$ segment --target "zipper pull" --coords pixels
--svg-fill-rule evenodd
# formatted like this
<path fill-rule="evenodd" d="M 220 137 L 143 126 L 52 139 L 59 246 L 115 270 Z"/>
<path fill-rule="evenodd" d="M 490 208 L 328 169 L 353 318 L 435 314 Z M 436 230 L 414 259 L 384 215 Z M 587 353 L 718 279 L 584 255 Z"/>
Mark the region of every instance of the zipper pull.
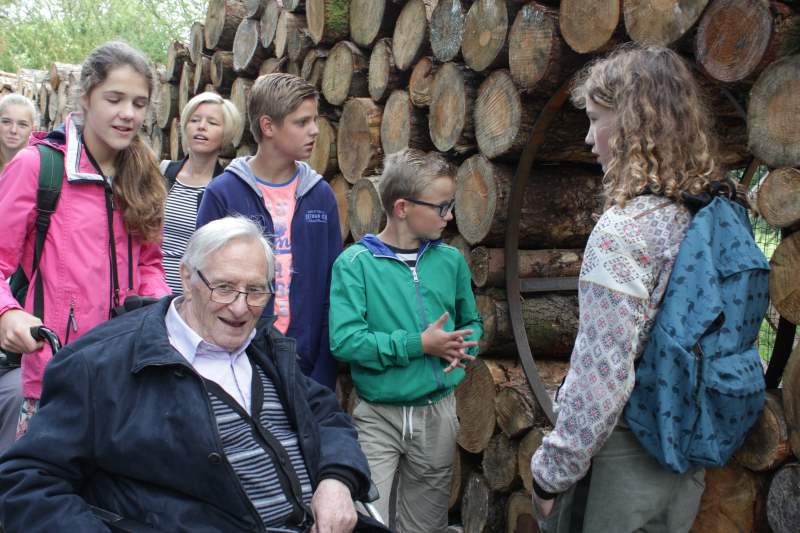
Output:
<path fill-rule="evenodd" d="M 413 280 L 416 283 L 420 282 L 419 281 L 416 270 L 416 268 L 411 268 L 411 269 Z"/>
<path fill-rule="evenodd" d="M 69 343 L 70 333 L 72 331 L 77 333 L 78 327 L 75 315 L 74 307 L 75 303 L 74 299 L 71 300 L 69 311 L 66 332 L 64 343 L 65 344 Z"/>

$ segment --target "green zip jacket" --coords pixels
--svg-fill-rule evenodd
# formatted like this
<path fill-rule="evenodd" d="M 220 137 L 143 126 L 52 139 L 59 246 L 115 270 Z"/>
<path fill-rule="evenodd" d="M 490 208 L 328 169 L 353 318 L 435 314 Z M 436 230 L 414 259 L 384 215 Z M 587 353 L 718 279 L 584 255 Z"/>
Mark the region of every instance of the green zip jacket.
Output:
<path fill-rule="evenodd" d="M 482 320 L 477 310 L 468 267 L 461 254 L 454 248 L 437 241 L 425 242 L 418 251 L 416 274 L 383 243 L 373 235 L 368 235 L 339 255 L 333 266 L 330 297 L 329 326 L 331 351 L 336 359 L 349 363 L 354 384 L 360 397 L 371 402 L 404 405 L 421 405 L 434 402 L 446 396 L 464 378 L 464 370 L 458 367 L 445 375 L 446 360 L 422 353 L 421 333 L 446 311 L 450 314 L 444 330 L 474 329 L 473 333 L 464 340 L 478 340 L 482 334 Z M 468 350 L 471 355 L 477 355 L 476 347 Z"/>

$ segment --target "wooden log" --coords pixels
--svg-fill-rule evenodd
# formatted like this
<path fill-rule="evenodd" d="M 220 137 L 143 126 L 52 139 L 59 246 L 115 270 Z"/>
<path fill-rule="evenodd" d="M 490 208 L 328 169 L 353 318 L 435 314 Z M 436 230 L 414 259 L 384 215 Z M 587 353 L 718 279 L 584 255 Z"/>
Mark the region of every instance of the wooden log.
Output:
<path fill-rule="evenodd" d="M 236 31 L 235 38 L 233 44 L 233 66 L 235 71 L 241 75 L 254 76 L 263 60 L 268 54 L 261 45 L 260 32 L 260 24 L 258 20 L 245 18 L 241 22 Z"/>
<path fill-rule="evenodd" d="M 705 488 L 698 513 L 691 531 L 695 533 L 722 533 L 759 531 L 763 521 L 758 510 L 763 504 L 764 495 L 762 485 L 757 475 L 733 462 L 721 468 L 706 468 L 705 479 Z"/>
<path fill-rule="evenodd" d="M 196 94 L 203 92 L 205 86 L 211 83 L 211 79 L 212 61 L 210 57 L 205 55 L 201 55 L 199 62 L 195 64 L 195 69 L 193 77 L 193 93 Z"/>
<path fill-rule="evenodd" d="M 510 8 L 516 5 L 505 0 L 480 0 L 473 3 L 467 13 L 464 24 L 464 32 L 461 53 L 467 66 L 478 72 L 508 65 L 507 31 L 514 12 Z"/>
<path fill-rule="evenodd" d="M 287 62 L 287 58 L 285 57 L 283 58 L 269 58 L 264 61 L 261 65 L 259 69 L 259 76 L 261 76 L 277 72 L 286 72 Z"/>
<path fill-rule="evenodd" d="M 769 275 L 769 286 L 771 303 L 776 308 L 780 315 L 794 324 L 800 323 L 800 286 L 797 282 L 797 274 L 800 269 L 800 232 L 795 232 L 782 240 L 773 253 L 770 262 L 772 269 Z"/>
<path fill-rule="evenodd" d="M 163 130 L 158 128 L 154 128 L 150 134 L 150 143 L 156 158 L 160 161 L 164 158 L 164 141 Z"/>
<path fill-rule="evenodd" d="M 471 151 L 475 146 L 473 108 L 479 80 L 477 74 L 461 65 L 453 63 L 445 63 L 437 70 L 431 85 L 429 111 L 429 130 L 431 139 L 438 150 L 445 152 L 451 150 L 460 153 Z"/>
<path fill-rule="evenodd" d="M 57 124 L 58 114 L 61 105 L 59 101 L 60 95 L 58 90 L 54 90 L 49 99 L 48 106 L 48 110 L 47 114 L 48 118 L 52 124 Z"/>
<path fill-rule="evenodd" d="M 235 157 L 239 157 L 252 156 L 257 153 L 257 146 L 253 144 L 240 144 L 236 149 L 235 153 Z"/>
<path fill-rule="evenodd" d="M 185 62 L 183 65 L 178 88 L 178 103 L 179 113 L 186 105 L 191 97 L 194 96 L 194 85 L 195 65 Z"/>
<path fill-rule="evenodd" d="M 435 74 L 439 66 L 435 64 L 433 58 L 427 56 L 420 59 L 413 68 L 408 83 L 409 96 L 413 104 L 418 107 L 426 107 L 430 105 L 431 92 L 431 88 Z"/>
<path fill-rule="evenodd" d="M 391 34 L 400 11 L 400 3 L 395 0 L 351 0 L 349 12 L 350 16 L 349 24 L 350 30 L 350 36 L 354 43 L 364 48 L 371 48 L 377 39 Z"/>
<path fill-rule="evenodd" d="M 256 19 L 260 18 L 263 13 L 267 0 L 245 0 L 245 15 L 247 18 Z"/>
<path fill-rule="evenodd" d="M 464 527 L 464 533 L 501 533 L 504 529 L 504 513 L 505 497 L 499 493 L 492 492 L 484 475 L 477 473 L 472 473 L 467 480 L 461 506 L 461 516 Z"/>
<path fill-rule="evenodd" d="M 234 132 L 232 143 L 236 147 L 243 143 L 248 143 L 253 139 L 250 127 L 248 112 L 248 107 L 253 80 L 242 77 L 237 77 L 232 84 L 230 99 L 239 112 L 241 116 L 240 126 Z"/>
<path fill-rule="evenodd" d="M 325 63 L 329 53 L 328 49 L 312 48 L 306 53 L 301 66 L 301 76 L 318 90 L 321 90 Z"/>
<path fill-rule="evenodd" d="M 179 41 L 173 41 L 167 48 L 166 70 L 165 71 L 166 81 L 175 82 L 179 80 L 184 62 L 189 61 L 189 48 L 183 43 Z"/>
<path fill-rule="evenodd" d="M 440 0 L 433 11 L 430 22 L 430 39 L 432 52 L 437 61 L 444 62 L 458 60 L 463 39 L 466 14 L 461 0 Z"/>
<path fill-rule="evenodd" d="M 771 529 L 776 533 L 796 533 L 800 528 L 800 464 L 792 463 L 782 467 L 772 479 L 769 488 L 767 503 L 767 515 Z"/>
<path fill-rule="evenodd" d="M 517 458 L 518 468 L 523 485 L 528 492 L 532 492 L 533 488 L 533 481 L 531 469 L 531 461 L 534 454 L 541 444 L 547 432 L 542 428 L 532 428 L 520 441 L 518 448 L 518 454 Z"/>
<path fill-rule="evenodd" d="M 368 62 L 364 55 L 355 45 L 348 41 L 339 41 L 331 50 L 326 61 L 323 74 L 322 89 L 323 96 L 331 105 L 341 105 L 349 97 L 359 97 L 368 96 L 368 84 L 367 80 L 368 68 Z"/>
<path fill-rule="evenodd" d="M 757 198 L 758 211 L 771 226 L 784 228 L 800 224 L 800 170 L 788 167 L 783 167 L 771 171 L 758 189 Z"/>
<path fill-rule="evenodd" d="M 523 101 L 509 71 L 502 68 L 491 73 L 480 85 L 475 102 L 474 117 L 475 138 L 481 152 L 488 158 L 516 155 L 520 153 L 527 144 L 536 118 L 534 111 L 539 108 Z"/>
<path fill-rule="evenodd" d="M 286 54 L 290 61 L 302 64 L 308 52 L 312 49 L 314 44 L 310 37 L 308 30 L 305 26 L 299 26 L 289 29 L 286 39 Z"/>
<path fill-rule="evenodd" d="M 298 11 L 302 11 L 306 9 L 307 1 L 305 0 L 281 0 L 283 5 L 283 9 L 291 12 Z"/>
<path fill-rule="evenodd" d="M 482 469 L 490 490 L 506 492 L 511 490 L 518 478 L 517 458 L 518 450 L 518 442 L 509 439 L 504 433 L 498 433 L 492 437 L 483 453 L 482 462 Z"/>
<path fill-rule="evenodd" d="M 306 0 L 306 13 L 308 21 L 308 29 L 311 38 L 315 44 L 332 44 L 347 38 L 349 34 L 350 11 L 350 0 Z"/>
<path fill-rule="evenodd" d="M 486 447 L 495 430 L 496 420 L 494 401 L 496 394 L 495 378 L 492 373 L 492 369 L 485 359 L 479 357 L 467 365 L 464 378 L 456 388 L 456 407 L 460 425 L 457 441 L 461 448 L 472 453 L 481 453 Z"/>
<path fill-rule="evenodd" d="M 380 135 L 382 115 L 382 108 L 367 98 L 352 98 L 344 106 L 337 134 L 337 157 L 340 169 L 345 178 L 352 184 L 363 176 L 369 175 L 379 169 L 382 159 L 382 152 Z"/>
<path fill-rule="evenodd" d="M 712 78 L 727 83 L 737 82 L 754 77 L 784 52 L 787 39 L 793 32 L 791 28 L 797 24 L 796 17 L 787 5 L 776 2 L 766 2 L 758 0 L 713 0 L 703 15 L 698 25 L 694 45 L 696 61 L 703 71 Z"/>
<path fill-rule="evenodd" d="M 386 103 L 381 124 L 381 140 L 384 154 L 390 154 L 410 147 L 423 150 L 429 150 L 432 146 L 428 133 L 427 123 L 424 111 L 413 106 L 406 91 L 398 89 L 392 92 Z"/>
<path fill-rule="evenodd" d="M 465 238 L 456 232 L 454 236 L 448 239 L 447 242 L 450 246 L 452 246 L 458 250 L 464 258 L 468 265 L 470 260 L 471 250 L 472 249 L 471 245 L 467 242 Z"/>
<path fill-rule="evenodd" d="M 348 206 L 348 217 L 350 224 L 350 233 L 356 242 L 368 233 L 375 234 L 379 233 L 385 224 L 385 214 L 381 206 L 379 191 L 380 176 L 372 176 L 358 179 L 353 185 L 350 191 Z"/>
<path fill-rule="evenodd" d="M 582 54 L 600 52 L 612 46 L 614 41 L 613 37 L 619 24 L 621 0 L 594 0 L 590 2 L 583 0 L 562 0 L 559 9 L 559 24 L 562 36 L 569 46 L 575 51 Z"/>
<path fill-rule="evenodd" d="M 219 51 L 212 56 L 211 71 L 211 82 L 217 89 L 229 91 L 236 76 L 233 67 L 233 52 Z"/>
<path fill-rule="evenodd" d="M 782 398 L 785 418 L 789 435 L 790 445 L 795 456 L 800 458 L 800 348 L 795 348 L 790 357 L 785 367 L 783 374 L 783 393 Z"/>
<path fill-rule="evenodd" d="M 338 164 L 336 146 L 337 137 L 336 130 L 336 125 L 331 123 L 327 118 L 319 116 L 317 124 L 319 131 L 315 143 L 308 161 L 309 165 L 320 174 L 324 176 L 330 176 L 338 170 Z"/>
<path fill-rule="evenodd" d="M 210 50 L 222 49 L 231 51 L 237 29 L 241 21 L 245 16 L 246 8 L 242 0 L 209 0 L 204 27 L 205 47 Z"/>
<path fill-rule="evenodd" d="M 351 232 L 349 213 L 349 197 L 351 186 L 341 175 L 335 175 L 329 182 L 336 198 L 342 239 L 346 241 Z"/>
<path fill-rule="evenodd" d="M 506 533 L 531 533 L 538 532 L 538 528 L 536 520 L 532 513 L 532 498 L 530 492 L 518 491 L 510 494 L 506 507 L 506 522 L 507 526 Z"/>
<path fill-rule="evenodd" d="M 190 35 L 189 54 L 191 63 L 196 63 L 201 55 L 213 53 L 213 51 L 205 47 L 205 27 L 203 23 L 197 21 L 192 24 L 190 31 Z"/>
<path fill-rule="evenodd" d="M 453 468 L 450 487 L 450 494 L 448 502 L 448 510 L 453 509 L 460 499 L 462 483 L 462 453 L 456 445 L 453 456 Z"/>
<path fill-rule="evenodd" d="M 181 140 L 180 121 L 178 117 L 171 119 L 169 131 L 169 158 L 172 160 L 178 160 L 183 158 L 184 154 L 183 148 Z"/>
<path fill-rule="evenodd" d="M 49 67 L 49 84 L 54 91 L 58 90 L 60 83 L 67 80 L 70 73 L 78 72 L 79 73 L 81 69 L 81 65 L 70 64 L 57 62 L 52 62 Z"/>
<path fill-rule="evenodd" d="M 524 299 L 522 305 L 522 312 L 529 344 L 534 357 L 569 357 L 578 331 L 578 311 L 577 296 L 573 294 L 548 293 L 529 296 Z M 476 302 L 484 322 L 484 333 L 479 343 L 482 355 L 491 355 L 507 357 L 517 357 L 517 352 L 508 311 L 508 304 L 502 291 L 476 295 Z"/>
<path fill-rule="evenodd" d="M 395 66 L 394 61 L 391 44 L 391 39 L 387 38 L 382 38 L 375 45 L 370 56 L 369 62 L 368 79 L 368 88 L 370 97 L 377 102 L 381 102 L 386 99 L 391 92 L 401 86 L 402 80 Z"/>
<path fill-rule="evenodd" d="M 42 82 L 39 86 L 38 91 L 37 102 L 37 106 L 39 113 L 40 118 L 44 119 L 46 116 L 49 94 L 53 91 L 50 87 L 48 82 Z"/>
<path fill-rule="evenodd" d="M 634 40 L 643 44 L 666 46 L 679 40 L 699 19 L 709 0 L 662 0 L 658 2 L 653 2 L 649 0 L 624 0 L 623 5 L 623 10 L 625 25 L 628 35 Z"/>
<path fill-rule="evenodd" d="M 495 407 L 498 426 L 503 434 L 510 438 L 526 434 L 533 426 L 544 426 L 547 422 L 546 416 L 539 406 L 528 384 L 526 378 L 516 383 L 506 385 L 499 391 L 495 400 Z"/>
<path fill-rule="evenodd" d="M 301 66 L 300 62 L 288 60 L 285 65 L 286 67 L 286 73 L 294 75 L 300 77 L 301 73 Z"/>
<path fill-rule="evenodd" d="M 274 53 L 274 40 L 280 16 L 282 10 L 277 0 L 267 0 L 264 10 L 260 19 L 260 35 L 262 47 L 268 54 Z"/>
<path fill-rule="evenodd" d="M 594 225 L 593 213 L 601 213 L 601 187 L 600 178 L 592 167 L 562 165 L 558 166 L 540 166 L 533 169 L 532 178 L 525 188 L 520 223 L 520 248 L 583 248 Z M 507 210 L 513 172 L 512 167 L 495 164 L 479 154 L 468 158 L 458 169 L 457 180 L 455 217 L 459 231 L 471 244 L 502 245 L 505 239 Z"/>
<path fill-rule="evenodd" d="M 179 92 L 178 87 L 168 82 L 161 83 L 160 96 L 156 116 L 156 123 L 159 129 L 166 129 L 170 124 L 171 120 L 180 114 L 179 106 L 178 104 L 179 100 L 178 96 Z"/>
<path fill-rule="evenodd" d="M 583 256 L 583 250 L 577 249 L 549 249 L 547 250 L 520 250 L 516 253 L 518 260 L 518 271 L 520 279 L 538 277 L 579 277 Z M 478 246 L 471 251 L 469 264 L 473 282 L 478 288 L 491 287 L 505 287 L 505 250 L 501 248 L 490 248 Z"/>
<path fill-rule="evenodd" d="M 788 428 L 784 413 L 781 390 L 767 392 L 765 402 L 762 412 L 754 425 L 750 430 L 746 439 L 734 456 L 738 463 L 752 471 L 760 472 L 772 470 L 789 458 L 792 452 L 789 441 Z"/>
<path fill-rule="evenodd" d="M 403 7 L 398 17 L 394 30 L 392 42 L 392 48 L 396 67 L 403 72 L 412 67 L 416 62 L 428 49 L 428 25 L 425 5 L 422 0 L 409 0 Z"/>

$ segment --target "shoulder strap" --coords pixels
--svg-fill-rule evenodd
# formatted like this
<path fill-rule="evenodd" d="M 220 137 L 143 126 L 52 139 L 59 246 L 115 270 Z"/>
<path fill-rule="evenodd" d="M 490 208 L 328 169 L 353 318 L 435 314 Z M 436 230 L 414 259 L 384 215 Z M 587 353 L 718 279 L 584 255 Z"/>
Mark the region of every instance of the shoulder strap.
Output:
<path fill-rule="evenodd" d="M 185 161 L 186 160 L 179 160 L 175 161 L 167 160 L 163 160 L 160 165 L 160 169 L 165 178 L 166 178 L 167 192 L 171 190 L 175 183 L 177 176 Z"/>
<path fill-rule="evenodd" d="M 36 232 L 33 261 L 31 276 L 35 276 L 34 287 L 34 315 L 41 320 L 44 320 L 43 283 L 41 272 L 37 272 L 41 259 L 44 244 L 49 228 L 52 213 L 55 211 L 59 198 L 63 182 L 64 164 L 63 154 L 59 151 L 44 145 L 37 145 L 40 156 L 40 169 L 38 181 L 36 204 L 37 213 L 36 224 Z"/>

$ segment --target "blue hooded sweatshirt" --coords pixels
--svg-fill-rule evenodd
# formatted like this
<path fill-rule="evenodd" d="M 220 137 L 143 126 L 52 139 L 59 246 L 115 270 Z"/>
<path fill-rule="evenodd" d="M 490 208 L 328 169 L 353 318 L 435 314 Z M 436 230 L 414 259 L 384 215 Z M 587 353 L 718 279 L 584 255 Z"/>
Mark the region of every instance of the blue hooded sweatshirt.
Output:
<path fill-rule="evenodd" d="M 316 381 L 334 390 L 337 364 L 330 354 L 328 331 L 329 294 L 332 264 L 342 249 L 342 243 L 336 198 L 328 183 L 304 162 L 297 162 L 296 206 L 291 225 L 292 275 L 289 300 L 292 318 L 285 336 L 296 338 L 301 370 Z M 272 218 L 265 205 L 260 188 L 249 164 L 252 156 L 234 159 L 225 172 L 209 183 L 203 196 L 197 216 L 197 229 L 211 221 L 231 215 L 241 214 L 259 223 L 264 230 L 265 237 L 274 245 L 274 228 Z M 272 299 L 262 313 L 270 317 L 274 312 Z"/>

